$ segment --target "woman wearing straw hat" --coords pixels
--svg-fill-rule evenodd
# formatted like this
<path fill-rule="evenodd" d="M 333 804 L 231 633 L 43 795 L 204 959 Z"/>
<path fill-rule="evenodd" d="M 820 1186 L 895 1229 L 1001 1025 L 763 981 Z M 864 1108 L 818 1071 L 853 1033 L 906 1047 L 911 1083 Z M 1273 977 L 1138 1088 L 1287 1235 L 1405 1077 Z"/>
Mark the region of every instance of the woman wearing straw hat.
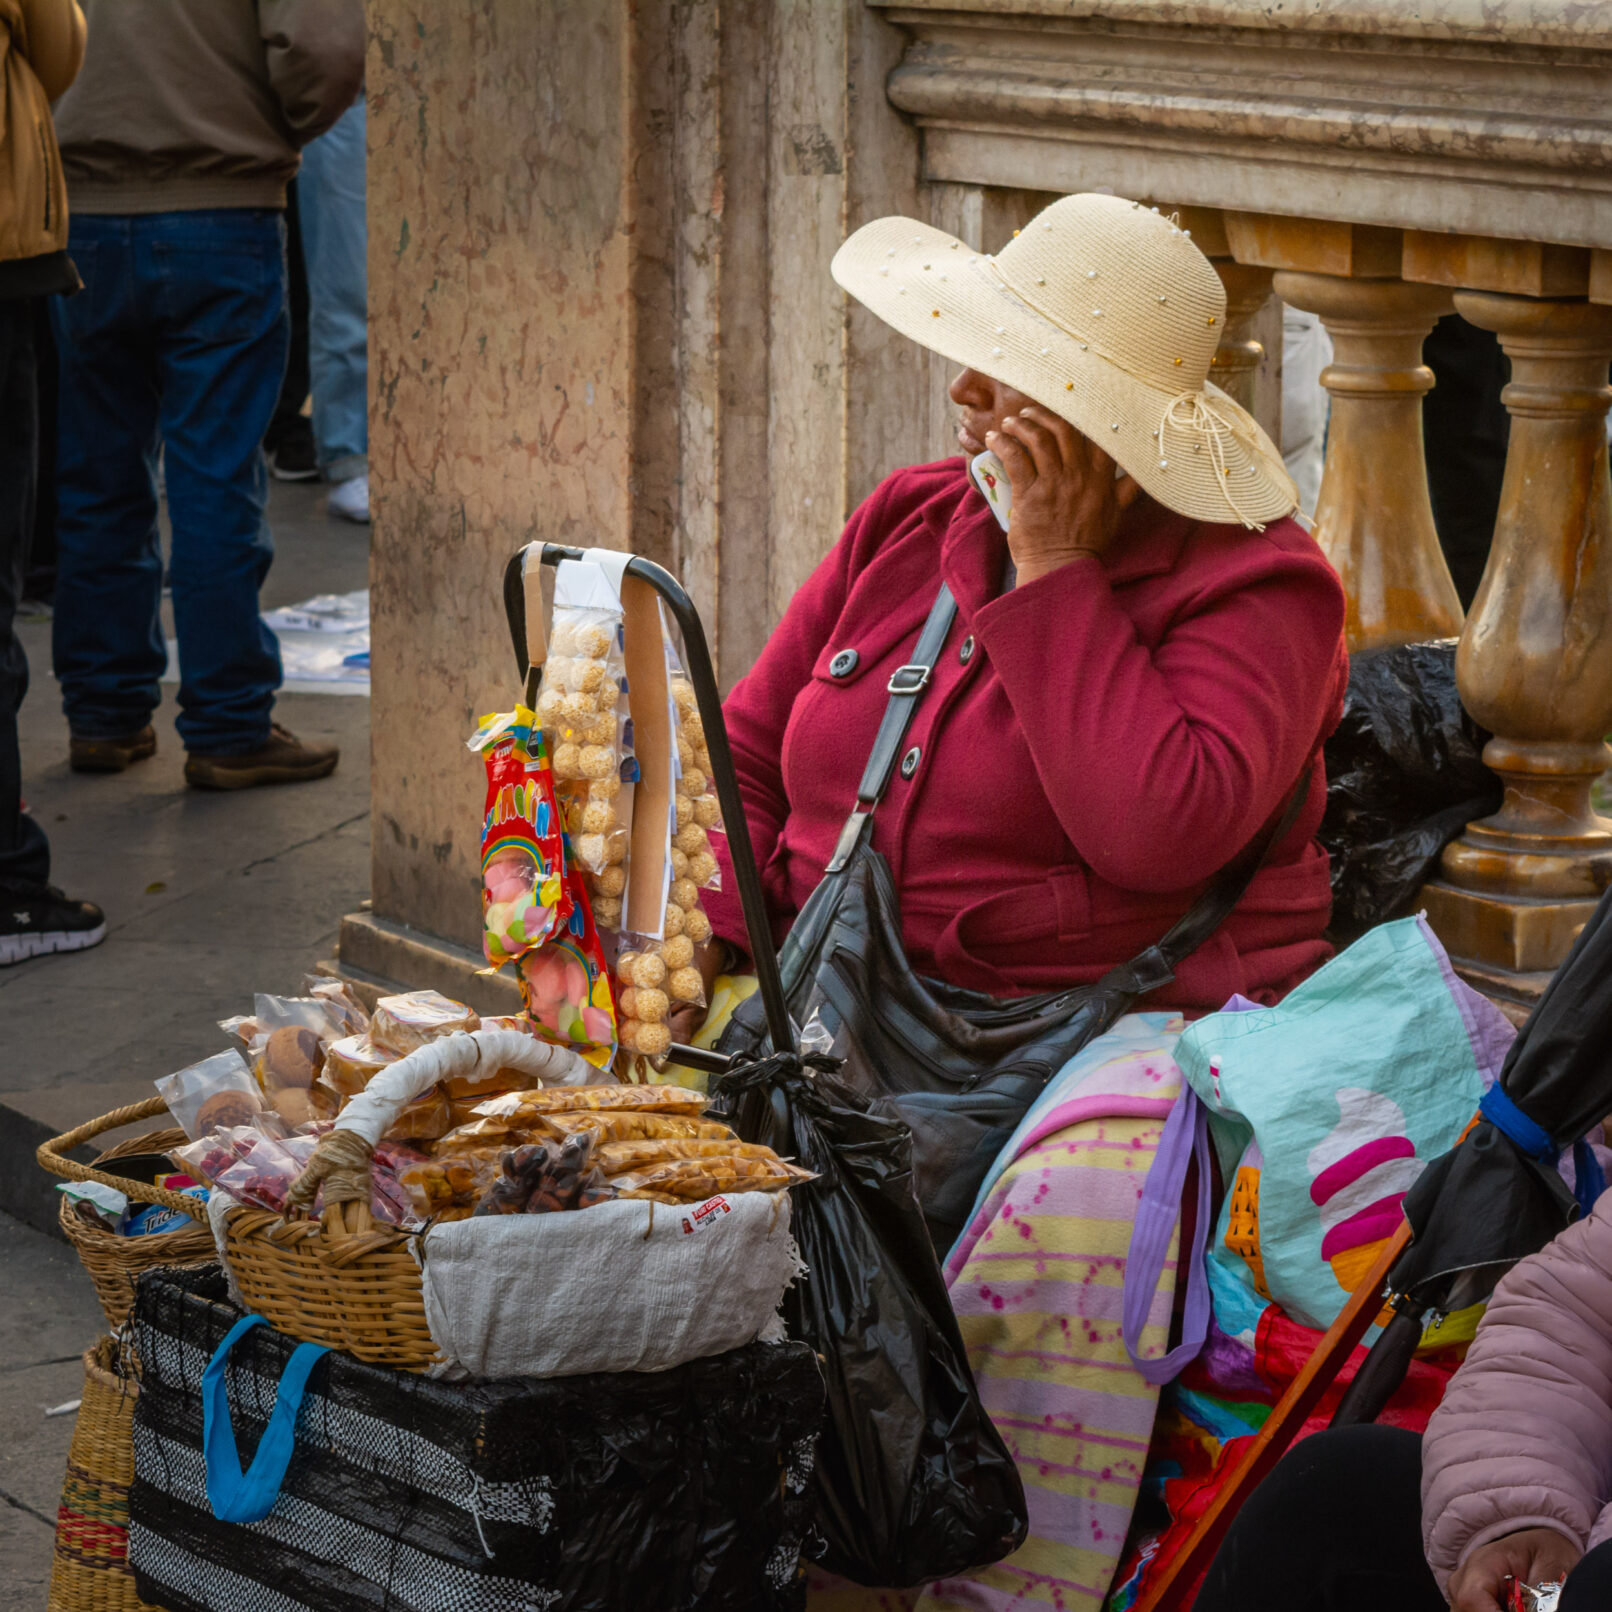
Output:
<path fill-rule="evenodd" d="M 961 458 L 896 471 L 860 506 L 725 707 L 752 835 L 775 914 L 796 914 L 828 865 L 886 703 L 889 677 L 907 661 L 943 580 L 958 611 L 872 830 L 897 882 L 906 948 L 918 972 L 1004 997 L 1089 982 L 1152 943 L 1280 811 L 1299 777 L 1310 776 L 1308 800 L 1231 915 L 1149 1007 L 1085 1051 L 1078 1119 L 1004 1160 L 946 1269 L 985 1402 L 1021 1461 L 1033 1537 L 1015 1556 L 960 1586 L 934 1586 L 925 1606 L 1100 1605 L 1121 1552 L 1156 1398 L 1117 1347 L 1121 1269 L 1140 1173 L 1121 1183 L 1107 1169 L 1144 1170 L 1178 1079 L 1169 1054 L 1181 1015 L 1218 1009 L 1235 993 L 1271 1003 L 1327 958 L 1328 859 L 1312 839 L 1325 804 L 1321 746 L 1340 715 L 1347 672 L 1340 581 L 1292 514 L 1297 498 L 1277 450 L 1254 420 L 1206 379 L 1226 312 L 1220 279 L 1186 233 L 1152 209 L 1108 195 L 1071 195 L 1051 204 L 993 258 L 923 223 L 887 217 L 857 230 L 833 259 L 835 280 L 894 328 L 962 366 L 951 387 L 964 454 L 996 453 L 1011 484 L 1011 521 L 1004 535 Z M 731 892 L 710 903 L 717 936 L 742 943 L 743 927 Z M 1162 1350 L 1171 1294 L 1160 1292 L 1151 1318 Z"/>

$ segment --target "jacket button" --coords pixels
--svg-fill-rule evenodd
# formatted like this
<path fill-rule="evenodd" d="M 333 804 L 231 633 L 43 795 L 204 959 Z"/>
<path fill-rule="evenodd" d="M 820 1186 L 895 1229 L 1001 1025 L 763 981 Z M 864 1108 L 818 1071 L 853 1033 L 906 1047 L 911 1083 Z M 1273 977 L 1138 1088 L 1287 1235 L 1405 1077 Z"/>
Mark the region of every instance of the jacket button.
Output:
<path fill-rule="evenodd" d="M 965 638 L 959 649 L 959 660 L 961 664 L 967 666 L 973 657 L 975 649 L 975 640 L 972 633 Z"/>
<path fill-rule="evenodd" d="M 914 746 L 903 756 L 900 766 L 901 775 L 905 779 L 910 779 L 916 771 L 921 758 L 921 747 Z"/>
<path fill-rule="evenodd" d="M 829 674 L 837 679 L 845 678 L 853 672 L 859 663 L 859 653 L 854 649 L 847 648 L 837 653 L 829 663 Z"/>

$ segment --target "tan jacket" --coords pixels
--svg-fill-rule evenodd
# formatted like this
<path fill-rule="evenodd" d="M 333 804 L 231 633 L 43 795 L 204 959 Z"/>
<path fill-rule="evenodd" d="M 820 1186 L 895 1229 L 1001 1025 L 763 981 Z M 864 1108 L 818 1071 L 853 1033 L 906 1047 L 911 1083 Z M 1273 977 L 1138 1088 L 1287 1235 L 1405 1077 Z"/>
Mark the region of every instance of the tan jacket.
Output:
<path fill-rule="evenodd" d="M 49 103 L 71 85 L 85 54 L 85 21 L 76 0 L 0 0 L 0 267 L 6 268 L 5 281 L 15 280 L 19 271 L 11 267 L 23 260 L 58 259 L 67 243 L 67 197 Z"/>
<path fill-rule="evenodd" d="M 362 0 L 84 0 L 89 23 L 89 50 L 82 75 L 54 110 L 72 206 L 76 213 L 143 213 L 284 205 L 286 184 L 297 172 L 300 148 L 332 125 L 362 91 L 365 32 Z"/>

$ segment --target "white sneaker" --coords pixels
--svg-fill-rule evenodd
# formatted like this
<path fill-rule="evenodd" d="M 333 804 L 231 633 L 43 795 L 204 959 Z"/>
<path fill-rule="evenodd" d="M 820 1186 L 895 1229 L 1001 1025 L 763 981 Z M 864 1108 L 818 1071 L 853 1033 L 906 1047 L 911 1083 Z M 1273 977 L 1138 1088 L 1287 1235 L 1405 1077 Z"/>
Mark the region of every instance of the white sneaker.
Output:
<path fill-rule="evenodd" d="M 332 514 L 353 522 L 367 524 L 370 520 L 368 475 L 365 473 L 333 485 L 328 497 L 328 510 Z"/>

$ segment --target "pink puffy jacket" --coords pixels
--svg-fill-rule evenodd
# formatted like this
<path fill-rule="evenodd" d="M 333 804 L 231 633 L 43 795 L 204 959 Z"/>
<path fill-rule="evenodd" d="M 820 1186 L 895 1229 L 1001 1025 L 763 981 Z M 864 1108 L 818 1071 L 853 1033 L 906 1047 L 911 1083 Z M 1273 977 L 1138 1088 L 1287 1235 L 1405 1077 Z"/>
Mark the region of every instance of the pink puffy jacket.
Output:
<path fill-rule="evenodd" d="M 1422 1488 L 1424 1548 L 1440 1587 L 1475 1549 L 1503 1535 L 1528 1527 L 1551 1527 L 1585 1551 L 1612 1536 L 1612 1206 L 1612 1192 L 1607 1192 L 1589 1217 L 1573 1224 L 1538 1254 L 1522 1262 L 1500 1282 L 1469 1353 L 1429 1423 L 1424 1439 Z"/>

